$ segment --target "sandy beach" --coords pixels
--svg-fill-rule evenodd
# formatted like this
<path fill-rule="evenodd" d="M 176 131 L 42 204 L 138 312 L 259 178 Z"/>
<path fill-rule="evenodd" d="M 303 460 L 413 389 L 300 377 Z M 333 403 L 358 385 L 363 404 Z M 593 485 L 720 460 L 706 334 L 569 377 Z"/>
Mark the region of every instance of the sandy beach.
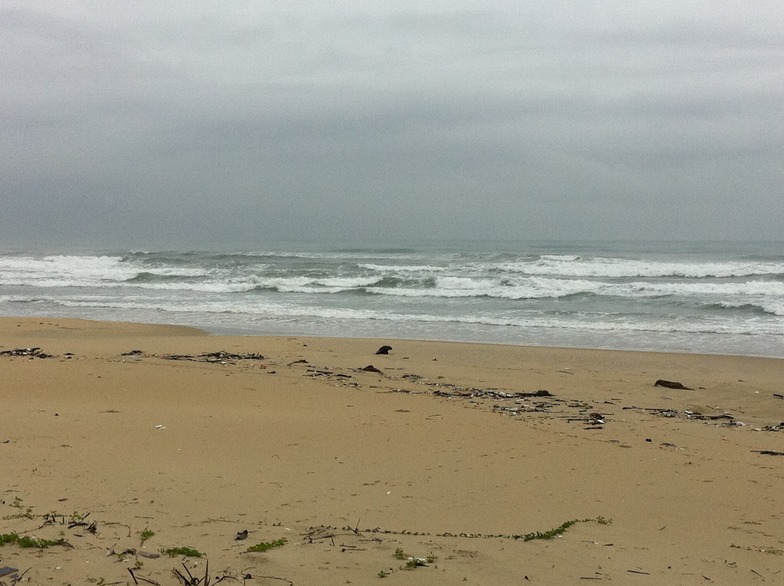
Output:
<path fill-rule="evenodd" d="M 0 436 L 3 476 L 0 584 L 246 584 L 250 585 L 415 584 L 570 584 L 590 581 L 629 584 L 784 584 L 784 360 L 747 357 L 650 353 L 367 339 L 221 337 L 186 328 L 55 319 L 0 319 L 0 391 L 4 414 Z M 676 382 L 689 389 L 654 386 L 657 380 Z M 376 355 L 379 346 L 392 346 L 388 355 Z"/>

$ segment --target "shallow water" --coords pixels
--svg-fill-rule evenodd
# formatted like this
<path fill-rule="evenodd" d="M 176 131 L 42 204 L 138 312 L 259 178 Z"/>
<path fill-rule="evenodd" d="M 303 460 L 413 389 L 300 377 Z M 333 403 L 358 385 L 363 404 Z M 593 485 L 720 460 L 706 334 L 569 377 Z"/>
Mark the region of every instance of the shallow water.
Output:
<path fill-rule="evenodd" d="M 784 357 L 784 243 L 608 243 L 458 242 L 447 245 L 422 244 L 393 248 L 328 245 L 275 244 L 249 251 L 84 251 L 0 252 L 0 314 L 8 316 L 46 315 L 190 325 L 221 333 L 429 339 L 565 346 L 739 354 Z"/>

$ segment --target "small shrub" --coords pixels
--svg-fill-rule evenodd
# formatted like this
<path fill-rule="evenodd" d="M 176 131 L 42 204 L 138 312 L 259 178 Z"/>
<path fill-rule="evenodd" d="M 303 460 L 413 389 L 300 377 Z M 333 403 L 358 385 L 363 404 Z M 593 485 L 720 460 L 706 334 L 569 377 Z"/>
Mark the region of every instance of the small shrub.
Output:
<path fill-rule="evenodd" d="M 163 553 L 168 555 L 172 557 L 180 556 L 202 558 L 203 554 L 194 548 L 190 547 L 177 547 L 173 548 L 164 549 Z"/>
<path fill-rule="evenodd" d="M 284 538 L 282 538 L 277 540 L 269 542 L 261 542 L 249 547 L 245 552 L 264 552 L 274 548 L 283 546 L 288 541 Z"/>
<path fill-rule="evenodd" d="M 42 549 L 54 546 L 69 546 L 70 544 L 62 538 L 57 540 L 41 539 L 25 536 L 20 537 L 17 533 L 0 534 L 0 545 L 15 544 L 22 548 L 35 548 Z"/>

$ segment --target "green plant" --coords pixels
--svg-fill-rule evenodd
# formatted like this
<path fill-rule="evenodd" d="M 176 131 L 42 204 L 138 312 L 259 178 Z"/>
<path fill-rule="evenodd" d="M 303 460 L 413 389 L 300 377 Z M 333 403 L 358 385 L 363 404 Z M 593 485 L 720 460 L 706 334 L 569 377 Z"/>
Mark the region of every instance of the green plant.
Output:
<path fill-rule="evenodd" d="M 409 558 L 410 556 L 406 553 L 404 552 L 402 548 L 397 548 L 394 553 L 394 557 L 399 560 L 404 560 Z"/>
<path fill-rule="evenodd" d="M 41 549 L 57 545 L 68 546 L 71 545 L 62 538 L 57 540 L 41 539 L 25 536 L 20 536 L 15 533 L 9 533 L 5 534 L 0 534 L 0 545 L 15 544 L 22 548 L 36 548 Z"/>
<path fill-rule="evenodd" d="M 191 547 L 184 546 L 182 547 L 177 547 L 165 549 L 164 548 L 163 553 L 171 557 L 181 556 L 201 558 L 204 555 L 196 549 Z"/>
<path fill-rule="evenodd" d="M 555 528 L 542 532 L 532 532 L 524 535 L 522 540 L 529 541 L 538 539 L 547 540 L 552 539 L 563 534 L 570 527 L 579 521 L 575 519 L 573 520 L 567 521 Z"/>
<path fill-rule="evenodd" d="M 140 541 L 142 545 L 148 540 L 154 536 L 155 532 L 147 528 L 141 532 L 140 535 Z"/>
<path fill-rule="evenodd" d="M 90 513 L 84 514 L 79 513 L 75 511 L 69 515 L 69 522 L 72 523 L 79 523 L 83 521 L 89 514 Z"/>
<path fill-rule="evenodd" d="M 283 538 L 269 542 L 261 542 L 249 547 L 245 552 L 264 552 L 270 549 L 283 546 L 288 541 L 284 538 Z"/>
<path fill-rule="evenodd" d="M 380 570 L 378 573 L 378 577 L 381 578 L 385 578 L 389 576 L 390 574 L 391 573 L 384 570 Z"/>
<path fill-rule="evenodd" d="M 29 519 L 33 519 L 34 516 L 32 512 L 33 511 L 32 507 L 26 507 L 24 511 L 16 514 L 3 517 L 4 519 L 25 518 Z M 15 496 L 13 502 L 9 504 L 12 507 L 21 510 L 23 508 L 22 501 L 21 497 Z"/>
<path fill-rule="evenodd" d="M 577 523 L 582 523 L 595 521 L 601 524 L 611 524 L 613 520 L 600 516 L 595 518 L 575 519 L 567 521 L 557 527 L 544 532 L 534 532 L 526 534 L 522 536 L 523 541 L 528 541 L 540 539 L 545 540 L 552 539 L 561 535 L 569 528 Z"/>

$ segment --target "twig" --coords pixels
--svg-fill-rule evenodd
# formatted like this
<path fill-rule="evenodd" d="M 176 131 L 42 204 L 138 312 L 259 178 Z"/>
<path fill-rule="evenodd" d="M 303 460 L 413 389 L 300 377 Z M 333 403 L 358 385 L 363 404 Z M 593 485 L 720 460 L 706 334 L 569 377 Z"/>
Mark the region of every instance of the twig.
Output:
<path fill-rule="evenodd" d="M 358 519 L 356 526 L 353 529 L 352 527 L 352 531 L 357 535 L 360 535 L 359 530 L 358 532 L 358 527 L 361 520 L 362 519 Z"/>
<path fill-rule="evenodd" d="M 136 576 L 132 568 L 128 568 L 129 573 L 134 581 L 134 583 L 138 585 L 137 579 L 149 584 L 156 586 L 161 586 L 157 581 L 140 576 Z"/>
<path fill-rule="evenodd" d="M 285 582 L 290 586 L 294 586 L 293 582 L 285 578 L 275 576 L 263 575 L 261 576 L 256 576 L 259 578 L 266 579 L 279 580 Z"/>
<path fill-rule="evenodd" d="M 185 564 L 183 563 L 183 567 L 188 575 L 188 579 L 175 568 L 173 570 L 180 580 L 182 580 L 183 584 L 187 586 L 198 586 L 203 583 L 205 586 L 209 586 L 210 581 L 209 574 L 209 562 L 207 561 L 205 569 L 205 573 L 203 579 L 194 578 Z"/>
<path fill-rule="evenodd" d="M 12 586 L 22 581 L 22 578 L 29 572 L 30 568 L 26 570 L 21 574 L 17 577 L 15 577 L 12 581 Z"/>

